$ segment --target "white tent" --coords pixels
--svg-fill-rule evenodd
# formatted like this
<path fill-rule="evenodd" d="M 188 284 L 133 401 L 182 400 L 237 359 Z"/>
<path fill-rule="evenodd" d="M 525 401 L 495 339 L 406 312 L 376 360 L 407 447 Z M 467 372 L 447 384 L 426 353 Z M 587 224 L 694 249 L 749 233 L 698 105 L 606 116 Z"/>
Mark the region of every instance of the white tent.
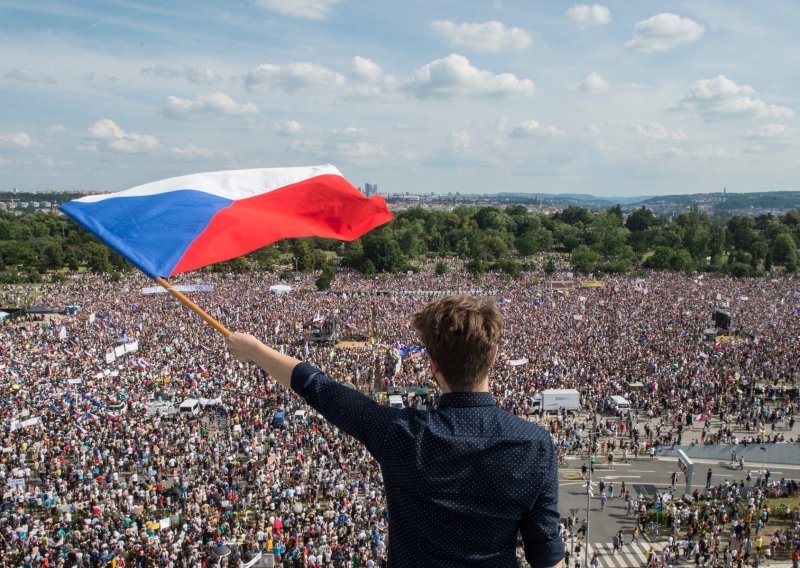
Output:
<path fill-rule="evenodd" d="M 9 313 L 4 311 L 0 311 L 0 321 L 1 321 L 10 315 Z"/>
<path fill-rule="evenodd" d="M 275 294 L 275 295 L 288 293 L 292 291 L 292 287 L 288 285 L 282 284 L 278 284 L 270 286 L 269 291 L 270 294 Z"/>

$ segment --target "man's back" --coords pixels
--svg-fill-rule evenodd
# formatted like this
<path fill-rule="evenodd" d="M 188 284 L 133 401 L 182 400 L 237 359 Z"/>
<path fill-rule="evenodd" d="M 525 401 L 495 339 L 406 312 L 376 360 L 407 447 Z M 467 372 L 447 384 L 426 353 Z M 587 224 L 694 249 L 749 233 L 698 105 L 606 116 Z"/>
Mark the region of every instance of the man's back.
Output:
<path fill-rule="evenodd" d="M 316 369 L 304 363 L 293 371 L 292 387 L 334 424 L 363 442 L 382 467 L 388 502 L 389 520 L 388 558 L 390 566 L 483 567 L 517 566 L 515 551 L 517 536 L 521 530 L 528 560 L 536 568 L 556 565 L 563 558 L 563 546 L 558 533 L 558 483 L 554 449 L 549 434 L 543 429 L 499 409 L 488 392 L 443 394 L 438 409 L 430 412 L 408 408 L 401 410 L 379 405 L 364 395 L 327 379 Z"/>
<path fill-rule="evenodd" d="M 437 410 L 431 412 L 403 411 L 394 421 L 386 436 L 387 451 L 379 460 L 383 469 L 390 514 L 391 537 L 389 543 L 389 559 L 395 557 L 401 566 L 408 561 L 441 566 L 516 566 L 515 552 L 518 532 L 522 529 L 529 553 L 535 546 L 537 559 L 546 559 L 549 540 L 554 561 L 542 565 L 552 566 L 562 558 L 563 548 L 558 538 L 557 473 L 551 439 L 545 430 L 499 409 L 489 393 L 450 393 L 442 396 Z M 414 550 L 407 550 L 403 543 L 414 543 Z M 408 554 L 419 555 L 412 560 Z"/>

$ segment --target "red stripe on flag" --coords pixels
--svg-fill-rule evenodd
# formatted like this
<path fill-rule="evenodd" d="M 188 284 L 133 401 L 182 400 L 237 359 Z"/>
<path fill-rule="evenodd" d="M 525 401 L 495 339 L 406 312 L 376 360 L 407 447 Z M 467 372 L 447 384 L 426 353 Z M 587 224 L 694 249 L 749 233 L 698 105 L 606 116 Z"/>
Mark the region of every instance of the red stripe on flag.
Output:
<path fill-rule="evenodd" d="M 342 177 L 328 174 L 315 177 L 256 196 L 234 202 L 217 213 L 202 232 L 191 244 L 170 275 L 177 274 L 246 254 L 284 238 L 314 236 L 350 241 L 393 219 L 382 196 L 367 198 Z"/>

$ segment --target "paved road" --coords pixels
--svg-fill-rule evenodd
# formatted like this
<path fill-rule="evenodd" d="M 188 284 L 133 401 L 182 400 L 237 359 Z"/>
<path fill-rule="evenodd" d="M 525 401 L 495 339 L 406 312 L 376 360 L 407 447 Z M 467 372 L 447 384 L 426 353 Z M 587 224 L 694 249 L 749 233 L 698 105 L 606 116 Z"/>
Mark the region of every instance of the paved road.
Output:
<path fill-rule="evenodd" d="M 660 493 L 669 490 L 671 473 L 676 470 L 679 475 L 678 494 L 686 488 L 675 457 L 653 459 L 645 458 L 627 463 L 614 463 L 614 470 L 608 470 L 605 465 L 596 466 L 593 480 L 596 484 L 602 478 L 607 485 L 612 481 L 616 496 L 608 501 L 604 511 L 600 512 L 599 492 L 595 484 L 595 497 L 591 499 L 589 543 L 610 545 L 613 535 L 622 528 L 626 541 L 630 541 L 631 532 L 636 523 L 634 517 L 626 517 L 624 500 L 619 497 L 622 480 L 635 495 L 642 493 L 652 495 L 656 490 Z M 570 468 L 560 470 L 560 488 L 559 505 L 563 517 L 569 517 L 570 508 L 579 508 L 579 524 L 586 516 L 587 499 L 584 483 L 580 478 L 580 465 L 585 462 L 577 459 L 569 459 Z M 712 484 L 729 479 L 738 481 L 745 479 L 747 472 L 736 470 L 726 461 L 696 459 L 692 489 L 705 487 L 707 469 L 712 468 Z M 800 465 L 766 464 L 771 473 L 771 479 L 789 478 L 800 479 Z M 750 472 L 754 480 L 758 477 L 759 464 Z"/>

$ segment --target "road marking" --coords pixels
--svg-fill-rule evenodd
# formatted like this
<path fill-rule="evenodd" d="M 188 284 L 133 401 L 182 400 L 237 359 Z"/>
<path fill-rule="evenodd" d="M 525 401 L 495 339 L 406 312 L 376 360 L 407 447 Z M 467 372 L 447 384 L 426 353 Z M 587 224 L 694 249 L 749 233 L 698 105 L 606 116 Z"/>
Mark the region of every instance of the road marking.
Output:
<path fill-rule="evenodd" d="M 607 480 L 611 480 L 627 478 L 639 479 L 643 477 L 639 475 L 600 475 L 596 474 L 593 476 L 593 480 L 600 479 Z"/>
<path fill-rule="evenodd" d="M 639 567 L 646 563 L 646 558 L 645 554 L 648 548 L 647 544 L 639 542 L 637 543 L 629 543 L 622 546 L 621 550 L 614 554 L 612 543 L 596 543 L 588 546 L 589 556 L 590 560 L 594 552 L 599 552 L 599 562 L 601 567 L 620 568 L 630 568 Z"/>

